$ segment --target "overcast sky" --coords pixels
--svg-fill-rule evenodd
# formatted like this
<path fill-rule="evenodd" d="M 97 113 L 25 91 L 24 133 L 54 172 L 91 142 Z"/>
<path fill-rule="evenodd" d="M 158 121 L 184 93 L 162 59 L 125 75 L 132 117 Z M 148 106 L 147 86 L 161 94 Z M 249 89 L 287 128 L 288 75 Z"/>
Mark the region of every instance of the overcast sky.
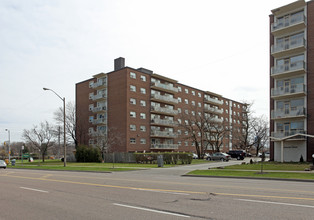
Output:
<path fill-rule="evenodd" d="M 43 91 L 43 87 L 51 88 L 68 101 L 75 101 L 75 83 L 85 80 L 100 72 L 108 72 L 113 70 L 113 60 L 118 57 L 125 57 L 127 66 L 135 68 L 143 67 L 193 87 L 217 93 L 237 101 L 254 101 L 254 110 L 257 115 L 269 115 L 269 18 L 270 10 L 292 2 L 291 0 L 265 0 L 261 1 L 245 0 L 222 0 L 218 1 L 208 0 L 131 0 L 4 0 L 0 0 L 0 105 L 0 144 L 9 138 L 5 129 L 11 130 L 11 142 L 22 140 L 21 136 L 23 129 L 29 129 L 43 121 L 53 122 L 53 112 L 62 105 L 62 101 L 50 91 Z"/>

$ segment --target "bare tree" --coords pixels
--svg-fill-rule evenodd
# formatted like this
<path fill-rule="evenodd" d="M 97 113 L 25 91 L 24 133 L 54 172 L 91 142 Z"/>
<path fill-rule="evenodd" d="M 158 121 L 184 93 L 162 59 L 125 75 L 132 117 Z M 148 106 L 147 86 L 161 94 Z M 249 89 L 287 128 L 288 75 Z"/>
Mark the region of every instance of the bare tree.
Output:
<path fill-rule="evenodd" d="M 39 126 L 33 126 L 33 128 L 29 130 L 25 129 L 24 130 L 22 135 L 24 139 L 27 143 L 31 144 L 31 146 L 38 150 L 39 150 L 42 155 L 42 160 L 44 163 L 44 156 L 49 148 L 53 145 L 53 136 L 54 138 L 53 132 L 53 128 L 46 120 L 45 122 L 41 122 Z"/>
<path fill-rule="evenodd" d="M 219 152 L 221 147 L 223 143 L 223 138 L 227 135 L 229 131 L 224 124 L 223 119 L 218 117 L 215 113 L 209 113 L 200 108 L 195 107 L 190 109 L 191 110 L 180 114 L 181 123 L 179 121 L 178 126 L 182 128 L 188 135 L 184 139 L 190 140 L 194 142 L 195 148 L 199 158 L 203 158 L 206 150 L 210 147 L 213 152 Z M 211 111 L 215 112 L 215 108 L 211 108 Z"/>
<path fill-rule="evenodd" d="M 100 150 L 102 157 L 102 158 L 104 162 L 105 153 L 113 152 L 115 151 L 114 147 L 122 143 L 122 138 L 120 135 L 120 134 L 116 128 L 112 127 L 113 128 L 108 128 L 107 131 L 97 131 L 90 134 L 91 138 L 94 139 L 95 146 Z"/>
<path fill-rule="evenodd" d="M 76 108 L 74 103 L 69 101 L 66 105 L 66 130 L 67 142 L 73 142 L 69 140 L 73 140 L 74 146 L 75 144 L 75 149 L 78 145 L 79 143 L 78 137 L 82 136 L 77 134 L 79 133 L 86 133 L 86 126 L 82 126 L 82 123 L 77 121 L 79 117 L 77 119 L 76 116 Z M 54 113 L 54 118 L 56 121 L 58 125 L 63 125 L 64 122 L 63 109 L 62 107 L 58 108 Z M 63 134 L 63 126 L 61 126 L 61 131 Z"/>
<path fill-rule="evenodd" d="M 256 156 L 258 156 L 259 151 L 263 149 L 266 145 L 269 139 L 269 128 L 268 121 L 266 117 L 267 116 L 262 115 L 261 117 L 255 117 L 252 124 L 252 132 L 251 136 L 254 137 L 254 142 L 253 142 L 256 149 Z"/>

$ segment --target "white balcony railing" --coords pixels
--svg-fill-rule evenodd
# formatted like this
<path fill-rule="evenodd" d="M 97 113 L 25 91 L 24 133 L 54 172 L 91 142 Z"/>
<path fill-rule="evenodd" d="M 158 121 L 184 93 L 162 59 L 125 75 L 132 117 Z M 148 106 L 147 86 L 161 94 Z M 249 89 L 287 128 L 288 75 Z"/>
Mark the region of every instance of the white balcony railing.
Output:
<path fill-rule="evenodd" d="M 303 46 L 305 46 L 305 39 L 302 37 L 294 39 L 288 41 L 288 42 L 281 43 L 276 45 L 272 45 L 271 50 L 271 52 L 272 54 L 281 52 L 287 50 L 289 50 Z"/>
<path fill-rule="evenodd" d="M 96 118 L 98 119 L 93 119 L 92 124 L 96 125 L 99 124 L 106 124 L 107 121 L 106 118 Z"/>
<path fill-rule="evenodd" d="M 271 28 L 272 32 L 275 31 L 292 26 L 296 24 L 303 23 L 306 21 L 304 14 L 298 14 L 295 16 L 291 16 L 287 19 L 276 22 L 271 25 Z"/>
<path fill-rule="evenodd" d="M 151 96 L 152 98 L 168 102 L 177 103 L 178 103 L 178 100 L 177 99 L 170 96 L 165 95 L 153 94 Z"/>
<path fill-rule="evenodd" d="M 278 65 L 274 67 L 272 67 L 271 71 L 271 75 L 275 75 L 280 74 L 287 72 L 299 71 L 300 70 L 305 70 L 305 63 L 306 62 L 302 61 L 300 62 L 289 64 Z"/>
<path fill-rule="evenodd" d="M 91 94 L 91 99 L 94 101 L 100 99 L 106 99 L 107 98 L 107 94 L 105 93 L 98 93 L 100 94 L 92 95 Z"/>
<path fill-rule="evenodd" d="M 151 111 L 153 111 L 169 114 L 176 114 L 174 115 L 178 114 L 178 111 L 176 110 L 164 107 L 156 106 L 151 106 Z"/>
<path fill-rule="evenodd" d="M 219 114 L 222 114 L 223 113 L 223 109 L 214 108 L 214 107 L 205 106 L 204 109 L 211 112 Z"/>
<path fill-rule="evenodd" d="M 305 84 L 296 84 L 288 87 L 284 87 L 274 88 L 271 89 L 271 96 L 273 97 L 286 95 L 290 95 L 300 93 L 304 93 L 306 92 L 306 88 Z"/>
<path fill-rule="evenodd" d="M 287 109 L 272 110 L 271 114 L 271 118 L 274 119 L 278 119 L 292 117 L 304 116 L 306 115 L 306 111 L 305 107 L 301 106 L 298 107 Z"/>
<path fill-rule="evenodd" d="M 170 84 L 167 84 L 155 82 L 151 84 L 153 85 L 152 86 L 158 87 L 163 89 L 175 92 L 178 92 L 178 88 L 177 88 Z"/>
<path fill-rule="evenodd" d="M 178 149 L 179 145 L 177 144 L 152 144 L 151 147 L 151 149 Z"/>
<path fill-rule="evenodd" d="M 97 107 L 93 107 L 92 110 L 94 112 L 106 111 L 107 107 L 105 106 L 99 106 Z"/>
<path fill-rule="evenodd" d="M 151 136 L 158 136 L 162 137 L 175 138 L 177 137 L 177 134 L 173 133 L 175 132 L 165 131 L 156 131 L 152 130 L 151 132 Z"/>
<path fill-rule="evenodd" d="M 176 124 L 175 123 L 173 120 L 165 119 L 153 118 L 155 119 L 151 119 L 151 123 L 157 124 L 166 125 L 172 126 Z"/>
<path fill-rule="evenodd" d="M 212 98 L 207 96 L 208 97 L 204 96 L 205 101 L 206 101 L 220 105 L 224 104 L 223 103 L 223 100 L 220 100 L 216 98 Z"/>
<path fill-rule="evenodd" d="M 277 138 L 282 138 L 286 137 L 300 133 L 301 134 L 306 134 L 306 131 L 303 129 L 296 129 L 294 130 L 282 131 L 272 132 L 271 135 L 272 137 Z M 299 138 L 297 137 L 293 139 L 304 139 L 307 137 L 302 136 L 300 137 Z"/>
<path fill-rule="evenodd" d="M 91 88 L 95 89 L 95 88 L 103 86 L 102 87 L 108 86 L 107 85 L 107 80 L 105 79 L 101 79 L 96 82 L 91 84 Z"/>

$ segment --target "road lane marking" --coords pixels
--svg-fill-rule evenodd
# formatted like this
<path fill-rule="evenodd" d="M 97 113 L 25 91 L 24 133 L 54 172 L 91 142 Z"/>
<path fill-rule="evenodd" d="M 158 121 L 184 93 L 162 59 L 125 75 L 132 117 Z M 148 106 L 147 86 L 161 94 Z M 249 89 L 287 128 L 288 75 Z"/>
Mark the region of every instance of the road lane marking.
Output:
<path fill-rule="evenodd" d="M 39 180 L 51 182 L 67 183 L 72 184 L 82 185 L 95 186 L 112 188 L 125 189 L 133 189 L 144 190 L 152 190 L 166 192 L 184 193 L 191 194 L 208 194 L 208 192 L 189 191 L 177 190 L 156 189 L 144 188 L 138 188 L 126 186 L 108 185 L 93 183 L 83 182 L 69 181 L 65 180 L 47 179 L 30 177 L 20 176 L 15 176 L 11 175 L 7 177 L 9 177 L 25 179 Z M 287 199 L 299 200 L 303 200 L 314 201 L 314 198 L 291 197 L 275 196 L 258 195 L 242 194 L 221 193 L 218 192 L 209 192 L 216 195 L 229 196 L 247 197 L 266 198 Z"/>
<path fill-rule="evenodd" d="M 141 182 L 156 183 L 164 183 L 176 185 L 198 186 L 204 186 L 208 187 L 209 186 L 222 188 L 233 189 L 247 189 L 268 191 L 283 192 L 293 192 L 310 194 L 314 194 L 314 191 L 295 190 L 271 188 L 250 187 L 246 187 L 227 185 L 223 186 L 223 185 L 208 184 L 190 183 L 179 182 L 161 181 L 156 181 L 140 179 L 128 179 L 120 178 L 100 177 L 92 177 L 80 176 L 70 175 L 50 174 L 53 176 L 65 177 L 78 178 L 90 179 L 111 180 L 121 181 L 136 182 Z M 11 172 L 17 174 L 19 173 L 24 174 L 24 172 L 18 172 L 14 171 L 16 172 Z M 10 173 L 3 175 L 1 173 L 0 176 L 9 176 L 8 174 L 12 174 Z M 38 175 L 40 173 L 30 172 L 29 173 Z"/>
<path fill-rule="evenodd" d="M 146 191 L 151 192 L 166 193 L 180 195 L 189 195 L 191 194 L 176 192 L 167 192 L 158 190 L 146 189 L 133 188 L 133 190 Z"/>
<path fill-rule="evenodd" d="M 181 214 L 174 213 L 172 212 L 160 211 L 158 210 L 145 208 L 133 206 L 125 205 L 123 204 L 113 203 L 113 205 L 124 207 L 136 209 L 146 211 L 158 213 L 163 214 L 171 215 L 181 217 L 190 218 L 190 216 Z"/>
<path fill-rule="evenodd" d="M 34 191 L 46 193 L 50 193 L 47 191 L 36 189 L 24 187 L 19 187 L 22 189 L 24 189 Z"/>
<path fill-rule="evenodd" d="M 314 208 L 314 206 L 306 205 L 297 204 L 285 203 L 276 202 L 266 201 L 254 200 L 240 199 L 236 199 L 234 200 L 245 201 L 250 202 L 261 203 L 272 204 L 283 205 L 292 206 L 303 207 L 310 208 Z"/>

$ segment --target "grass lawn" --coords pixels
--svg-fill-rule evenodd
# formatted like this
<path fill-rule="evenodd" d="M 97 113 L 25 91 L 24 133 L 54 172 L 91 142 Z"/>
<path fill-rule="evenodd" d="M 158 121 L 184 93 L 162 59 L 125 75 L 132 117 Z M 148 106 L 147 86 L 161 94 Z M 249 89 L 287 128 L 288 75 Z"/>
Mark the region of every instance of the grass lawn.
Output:
<path fill-rule="evenodd" d="M 244 177 L 265 178 L 272 178 L 293 179 L 313 179 L 314 181 L 314 174 L 312 173 L 300 173 L 280 172 L 270 172 L 264 171 L 262 175 L 260 172 L 254 171 L 245 171 L 235 170 L 229 169 L 231 170 L 225 169 L 227 170 L 196 170 L 189 173 L 187 174 L 194 175 L 217 176 L 223 176 L 240 177 Z"/>
<path fill-rule="evenodd" d="M 292 172 L 295 171 L 304 171 L 304 169 L 310 167 L 311 163 L 290 163 L 268 162 L 263 162 L 263 174 L 260 173 L 261 167 L 261 163 L 247 164 L 228 166 L 223 169 L 198 170 L 193 171 L 188 174 L 195 175 L 218 176 L 244 177 L 267 178 L 272 178 L 295 179 L 314 179 L 314 173 L 308 172 L 304 173 Z M 285 171 L 293 171 L 291 172 L 283 172 Z M 270 172 L 275 171 L 277 172 Z"/>
<path fill-rule="evenodd" d="M 293 171 L 304 171 L 305 168 L 309 168 L 311 164 L 312 163 L 292 163 L 294 162 L 289 163 L 271 162 L 264 162 L 263 165 L 263 169 L 266 170 L 274 170 Z M 232 169 L 251 170 L 260 170 L 261 168 L 261 163 L 253 163 L 255 164 L 251 164 L 235 165 L 226 167 L 226 169 Z"/>
<path fill-rule="evenodd" d="M 40 160 L 34 160 L 33 162 L 29 162 L 25 159 L 22 164 L 21 160 L 16 160 L 16 166 L 8 165 L 9 168 L 18 168 L 16 169 L 23 168 L 32 169 L 53 170 L 62 170 L 85 171 L 94 171 L 101 172 L 122 171 L 126 171 L 142 169 L 154 168 L 158 168 L 158 164 L 148 164 L 126 163 L 87 163 L 67 162 L 67 167 L 64 167 L 64 163 L 59 160 L 46 159 L 44 163 Z M 192 164 L 206 163 L 206 161 L 202 160 L 192 160 Z M 172 167 L 178 165 L 172 165 L 164 164 L 163 168 Z"/>

